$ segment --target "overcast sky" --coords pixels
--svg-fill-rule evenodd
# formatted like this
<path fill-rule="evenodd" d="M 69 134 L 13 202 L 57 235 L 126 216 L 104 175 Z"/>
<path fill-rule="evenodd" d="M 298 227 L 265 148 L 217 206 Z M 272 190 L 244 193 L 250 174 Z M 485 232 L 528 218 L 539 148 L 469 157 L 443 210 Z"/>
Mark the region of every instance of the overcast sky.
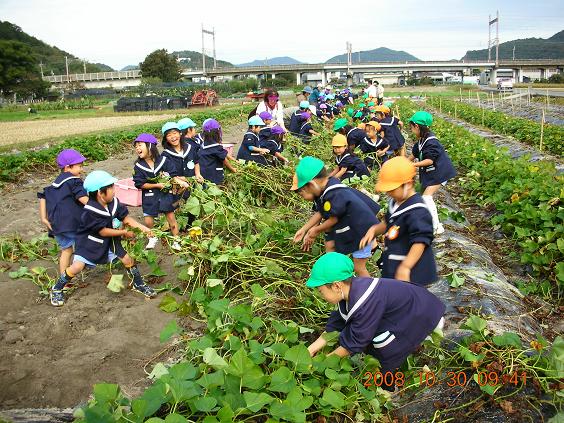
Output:
<path fill-rule="evenodd" d="M 142 61 L 147 54 L 156 49 L 165 48 L 169 51 L 188 50 L 201 51 L 201 24 L 210 29 L 215 27 L 217 58 L 237 64 L 267 57 L 290 56 L 303 62 L 314 63 L 322 62 L 335 55 L 345 53 L 346 41 L 351 41 L 354 51 L 386 47 L 407 52 L 423 60 L 444 60 L 462 57 L 467 50 L 487 48 L 488 14 L 500 13 L 500 41 L 531 37 L 549 37 L 564 28 L 564 0 L 525 1 L 521 0 L 491 1 L 482 0 L 466 1 L 454 0 L 426 1 L 418 0 L 384 1 L 347 0 L 303 1 L 281 0 L 252 2 L 237 0 L 206 1 L 170 0 L 0 0 L 0 20 L 7 20 L 19 26 L 27 33 L 88 61 L 104 63 L 116 69 Z M 206 40 L 206 48 L 212 46 L 211 37 Z"/>

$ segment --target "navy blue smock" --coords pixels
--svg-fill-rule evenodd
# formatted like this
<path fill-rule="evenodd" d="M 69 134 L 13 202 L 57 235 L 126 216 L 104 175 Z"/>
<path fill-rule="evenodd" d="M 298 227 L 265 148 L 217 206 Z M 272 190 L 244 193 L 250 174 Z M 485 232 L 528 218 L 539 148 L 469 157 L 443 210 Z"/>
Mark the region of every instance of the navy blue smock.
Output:
<path fill-rule="evenodd" d="M 238 160 L 252 161 L 264 166 L 268 166 L 265 157 L 259 153 L 250 149 L 259 147 L 259 136 L 251 131 L 245 133 L 243 140 L 239 148 L 237 156 Z"/>
<path fill-rule="evenodd" d="M 390 147 L 390 151 L 395 151 L 401 148 L 404 144 L 405 140 L 401 132 L 399 125 L 399 121 L 396 117 L 392 116 L 388 116 L 378 122 L 381 124 L 381 130 L 384 131 L 384 137 Z"/>
<path fill-rule="evenodd" d="M 360 242 L 370 227 L 380 222 L 376 216 L 380 209 L 379 205 L 367 196 L 355 189 L 351 188 L 344 184 L 337 178 L 331 177 L 319 198 L 314 199 L 314 210 L 320 212 L 325 221 L 332 216 L 338 217 L 338 221 L 328 233 L 328 239 L 334 240 L 336 251 L 343 254 L 350 254 L 358 250 Z"/>
<path fill-rule="evenodd" d="M 438 325 L 445 312 L 446 307 L 438 298 L 426 289 L 409 283 L 387 278 L 353 277 L 351 283 L 348 301 L 343 300 L 338 303 L 337 309 L 331 313 L 325 328 L 327 332 L 340 331 L 339 344 L 353 355 L 362 351 L 378 359 L 382 367 L 381 372 L 393 371 L 402 365 L 406 359 Z"/>
<path fill-rule="evenodd" d="M 221 184 L 224 180 L 224 161 L 227 156 L 227 152 L 220 143 L 207 144 L 204 142 L 199 150 L 197 154 L 197 159 L 200 166 L 200 172 L 203 178 L 216 184 Z"/>
<path fill-rule="evenodd" d="M 369 176 L 370 174 L 366 165 L 362 159 L 355 155 L 351 153 L 346 153 L 335 157 L 335 161 L 338 167 L 347 169 L 340 179 L 342 180 L 351 178 L 355 176 Z"/>
<path fill-rule="evenodd" d="M 388 278 L 394 278 L 397 268 L 405 258 L 413 243 L 422 243 L 426 245 L 425 249 L 420 259 L 411 270 L 410 277 L 412 283 L 424 286 L 436 281 L 438 277 L 433 249 L 431 245 L 433 240 L 433 228 L 431 215 L 421 195 L 416 193 L 398 207 L 391 200 L 386 216 L 386 226 L 385 247 L 382 257 L 383 267 L 382 276 Z"/>
<path fill-rule="evenodd" d="M 348 146 L 351 147 L 355 148 L 360 145 L 363 141 L 364 138 L 368 138 L 368 137 L 365 131 L 359 128 L 355 127 L 349 130 L 346 135 L 347 139 Z"/>
<path fill-rule="evenodd" d="M 105 228 L 113 228 L 112 222 L 115 217 L 122 222 L 128 214 L 128 210 L 116 197 L 105 207 L 96 201 L 90 199 L 84 207 L 81 217 L 81 221 L 76 240 L 75 249 L 75 255 L 79 255 L 96 264 L 105 264 L 108 260 L 108 253 L 110 250 L 119 257 L 123 258 L 126 252 L 121 244 L 121 237 L 103 237 L 98 233 Z"/>
<path fill-rule="evenodd" d="M 51 185 L 44 188 L 43 192 L 37 193 L 37 197 L 46 201 L 47 216 L 53 230 L 48 232 L 52 236 L 68 233 L 75 233 L 79 227 L 83 206 L 77 199 L 88 195 L 83 186 L 83 181 L 79 176 L 75 176 L 69 172 L 61 172 Z"/>
<path fill-rule="evenodd" d="M 427 186 L 438 185 L 454 177 L 457 173 L 453 165 L 451 160 L 442 145 L 433 133 L 431 133 L 425 140 L 415 143 L 412 149 L 412 155 L 421 161 L 427 159 L 431 159 L 434 164 L 424 167 L 419 167 L 419 175 L 423 191 Z"/>
<path fill-rule="evenodd" d="M 154 217 L 158 216 L 160 200 L 163 193 L 158 189 L 145 189 L 141 187 L 147 183 L 156 183 L 149 180 L 158 177 L 161 172 L 165 171 L 167 162 L 167 156 L 160 156 L 159 161 L 152 167 L 143 159 L 137 159 L 134 166 L 134 170 L 133 179 L 135 187 L 142 190 L 142 209 L 144 214 Z"/>

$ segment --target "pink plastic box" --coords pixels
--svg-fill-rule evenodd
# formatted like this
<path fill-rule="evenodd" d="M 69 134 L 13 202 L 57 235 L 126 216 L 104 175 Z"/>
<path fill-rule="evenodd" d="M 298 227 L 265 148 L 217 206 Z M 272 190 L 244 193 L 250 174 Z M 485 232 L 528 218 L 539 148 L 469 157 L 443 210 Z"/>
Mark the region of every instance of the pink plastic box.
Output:
<path fill-rule="evenodd" d="M 233 155 L 233 152 L 234 144 L 222 144 L 223 148 L 229 153 L 227 154 Z"/>
<path fill-rule="evenodd" d="M 133 178 L 126 179 L 120 180 L 115 183 L 115 193 L 120 203 L 131 206 L 141 206 L 142 202 L 142 191 L 138 189 L 134 186 Z"/>

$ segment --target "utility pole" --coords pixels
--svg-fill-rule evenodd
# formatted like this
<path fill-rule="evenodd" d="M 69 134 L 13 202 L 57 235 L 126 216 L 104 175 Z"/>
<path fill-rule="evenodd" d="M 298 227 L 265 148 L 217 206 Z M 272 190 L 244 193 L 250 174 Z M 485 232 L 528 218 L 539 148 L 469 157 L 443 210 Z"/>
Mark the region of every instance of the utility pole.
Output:
<path fill-rule="evenodd" d="M 203 68 L 202 66 L 203 72 L 204 77 L 206 73 L 205 59 L 205 55 L 204 40 L 204 33 L 203 22 L 201 26 L 202 36 L 202 58 Z"/>
<path fill-rule="evenodd" d="M 499 11 L 496 11 L 496 56 L 496 67 L 500 66 L 499 65 Z"/>
<path fill-rule="evenodd" d="M 71 82 L 70 81 L 69 75 L 68 60 L 68 56 L 65 56 L 65 65 L 66 69 L 67 83 Z"/>
<path fill-rule="evenodd" d="M 85 75 L 86 73 L 86 62 L 87 61 L 83 60 L 83 71 Z"/>
<path fill-rule="evenodd" d="M 44 63 L 40 62 L 40 69 L 42 80 L 44 76 L 43 69 L 43 64 Z"/>
<path fill-rule="evenodd" d="M 216 54 L 215 35 L 215 28 L 212 28 L 213 40 L 213 53 L 214 65 L 214 69 L 218 68 L 217 67 Z"/>
<path fill-rule="evenodd" d="M 346 44 L 347 48 L 347 85 L 352 85 L 352 77 L 351 68 L 350 70 L 352 63 L 352 45 L 348 40 Z"/>
<path fill-rule="evenodd" d="M 515 44 L 513 47 L 512 55 L 512 59 L 514 62 L 515 58 Z"/>

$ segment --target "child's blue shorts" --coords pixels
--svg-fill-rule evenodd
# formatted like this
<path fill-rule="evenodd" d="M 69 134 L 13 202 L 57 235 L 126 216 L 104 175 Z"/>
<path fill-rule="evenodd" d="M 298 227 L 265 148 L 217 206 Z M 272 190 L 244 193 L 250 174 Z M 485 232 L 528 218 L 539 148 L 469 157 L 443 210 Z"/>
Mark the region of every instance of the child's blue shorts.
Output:
<path fill-rule="evenodd" d="M 61 249 L 67 249 L 75 246 L 76 234 L 75 232 L 68 232 L 57 235 L 55 235 L 55 239 L 57 243 Z"/>

